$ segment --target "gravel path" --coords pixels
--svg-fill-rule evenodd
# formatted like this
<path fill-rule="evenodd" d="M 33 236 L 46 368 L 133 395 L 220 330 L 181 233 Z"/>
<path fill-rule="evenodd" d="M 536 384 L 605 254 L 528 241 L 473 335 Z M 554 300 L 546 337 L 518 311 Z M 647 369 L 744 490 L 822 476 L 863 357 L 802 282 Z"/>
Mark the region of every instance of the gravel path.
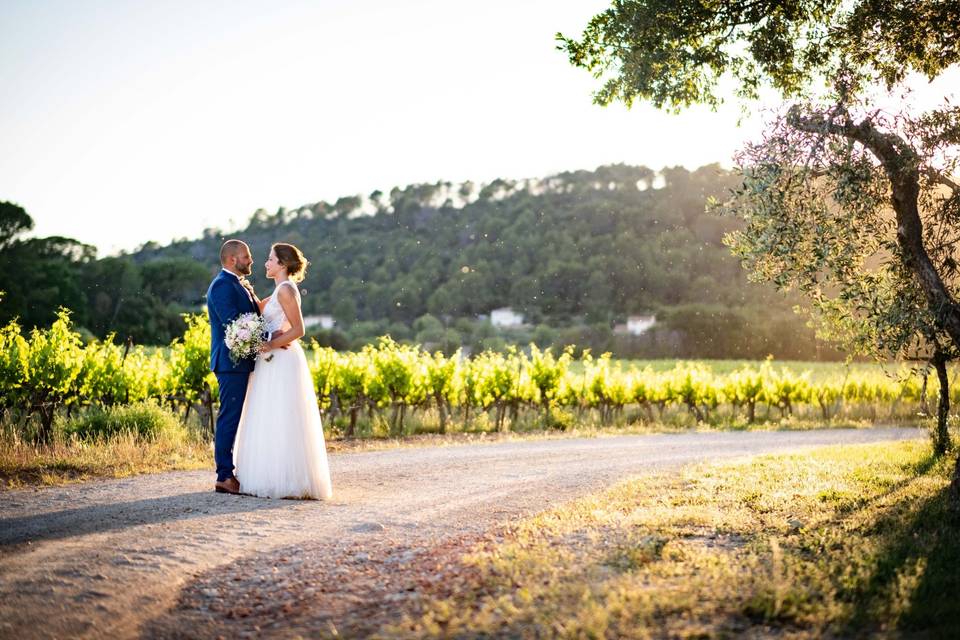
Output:
<path fill-rule="evenodd" d="M 725 432 L 524 441 L 479 445 L 413 448 L 331 455 L 335 498 L 328 502 L 273 500 L 214 494 L 212 472 L 176 472 L 63 487 L 0 492 L 0 638 L 93 637 L 278 637 L 359 634 L 415 596 L 418 584 L 442 573 L 443 563 L 454 562 L 460 551 L 495 526 L 604 487 L 627 477 L 673 469 L 685 464 L 828 444 L 926 438 L 925 432 L 915 429 L 880 428 L 865 430 L 828 430 L 785 432 Z"/>

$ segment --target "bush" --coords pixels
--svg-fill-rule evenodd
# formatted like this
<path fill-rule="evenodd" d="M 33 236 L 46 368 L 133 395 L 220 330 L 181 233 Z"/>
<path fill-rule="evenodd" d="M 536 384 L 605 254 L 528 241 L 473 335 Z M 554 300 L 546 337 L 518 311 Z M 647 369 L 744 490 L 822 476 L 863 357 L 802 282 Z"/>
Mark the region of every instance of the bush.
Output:
<path fill-rule="evenodd" d="M 101 407 L 91 408 L 83 415 L 69 421 L 65 428 L 67 434 L 91 439 L 100 438 L 108 438 L 124 433 L 132 433 L 144 438 L 155 439 L 161 436 L 181 436 L 185 431 L 183 426 L 172 412 L 161 407 L 155 401 L 145 401 L 125 406 Z"/>
<path fill-rule="evenodd" d="M 560 409 L 555 409 L 542 419 L 544 428 L 565 432 L 570 430 L 575 426 L 576 420 L 575 416 L 571 411 Z"/>

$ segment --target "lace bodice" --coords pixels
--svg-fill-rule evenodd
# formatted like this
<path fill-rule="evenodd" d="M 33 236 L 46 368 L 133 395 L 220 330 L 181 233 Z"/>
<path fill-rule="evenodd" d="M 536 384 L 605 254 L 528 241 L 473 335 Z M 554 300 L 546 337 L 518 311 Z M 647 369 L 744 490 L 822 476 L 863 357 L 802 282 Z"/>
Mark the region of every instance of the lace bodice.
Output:
<path fill-rule="evenodd" d="M 298 306 L 300 303 L 300 294 L 297 286 L 289 281 L 282 281 L 275 289 L 272 295 L 264 307 L 262 313 L 266 328 L 271 334 L 281 330 L 285 331 L 289 329 L 291 325 L 277 297 L 277 294 L 281 286 L 288 286 L 294 291 Z"/>

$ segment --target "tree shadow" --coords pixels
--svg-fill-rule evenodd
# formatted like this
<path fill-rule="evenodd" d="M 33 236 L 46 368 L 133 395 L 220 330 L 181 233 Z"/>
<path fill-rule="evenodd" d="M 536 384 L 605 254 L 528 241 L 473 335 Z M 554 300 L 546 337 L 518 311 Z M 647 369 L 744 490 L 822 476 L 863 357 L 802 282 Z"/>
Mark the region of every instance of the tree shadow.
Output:
<path fill-rule="evenodd" d="M 960 638 L 960 606 L 956 605 L 960 587 L 960 517 L 949 508 L 948 486 L 944 488 L 917 506 L 897 504 L 879 519 L 872 530 L 861 535 L 876 535 L 882 539 L 883 545 L 876 557 L 869 580 L 843 596 L 853 604 L 853 613 L 842 635 L 862 636 L 895 631 L 909 635 L 919 634 L 925 637 Z M 937 463 L 937 459 L 922 462 L 915 467 L 919 478 L 931 472 Z M 901 614 L 893 616 L 889 608 L 895 603 Z M 916 573 L 915 582 L 903 578 L 912 572 Z M 902 511 L 911 508 L 911 515 L 905 519 Z"/>
<path fill-rule="evenodd" d="M 882 501 L 887 499 L 892 495 L 916 481 L 918 477 L 929 475 L 941 459 L 930 452 L 915 464 L 907 465 L 912 473 L 908 476 L 901 480 L 887 484 L 884 490 L 870 498 L 864 499 L 858 502 L 855 508 L 842 510 L 846 513 L 853 511 L 859 512 Z"/>
<path fill-rule="evenodd" d="M 149 524 L 180 521 L 210 516 L 280 509 L 291 507 L 302 501 L 266 500 L 252 497 L 218 494 L 211 491 L 204 491 L 109 504 L 100 504 L 22 517 L 0 519 L 0 551 L 10 551 L 4 548 L 27 542 L 66 538 L 104 532 Z"/>
<path fill-rule="evenodd" d="M 960 605 L 957 600 L 960 593 L 960 517 L 949 508 L 949 489 L 945 487 L 936 498 L 929 512 L 930 519 L 924 526 L 930 530 L 927 536 L 927 563 L 920 582 L 912 595 L 910 606 L 904 615 L 901 628 L 908 631 L 923 629 L 937 637 L 960 638 Z"/>

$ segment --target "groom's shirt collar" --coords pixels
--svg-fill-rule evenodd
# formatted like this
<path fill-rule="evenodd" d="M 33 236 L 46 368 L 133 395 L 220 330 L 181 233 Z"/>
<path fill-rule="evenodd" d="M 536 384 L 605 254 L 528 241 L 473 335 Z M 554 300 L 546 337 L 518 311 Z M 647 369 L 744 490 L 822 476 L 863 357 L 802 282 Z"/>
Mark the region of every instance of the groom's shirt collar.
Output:
<path fill-rule="evenodd" d="M 239 284 L 241 278 L 236 274 L 230 271 L 225 268 L 222 268 L 222 271 L 236 279 Z M 244 286 L 244 290 L 248 298 L 252 303 L 255 302 L 251 293 Z"/>

